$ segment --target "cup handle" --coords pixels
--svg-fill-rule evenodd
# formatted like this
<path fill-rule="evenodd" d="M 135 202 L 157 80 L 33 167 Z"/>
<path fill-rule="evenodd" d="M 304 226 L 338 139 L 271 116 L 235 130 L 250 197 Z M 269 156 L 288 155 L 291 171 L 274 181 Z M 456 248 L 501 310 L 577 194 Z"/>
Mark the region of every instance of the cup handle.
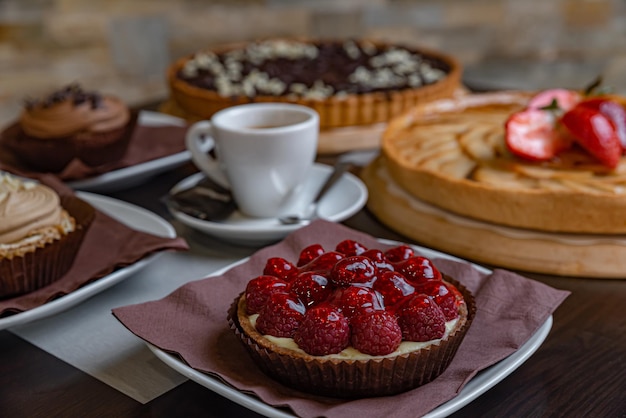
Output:
<path fill-rule="evenodd" d="M 212 124 L 208 121 L 201 121 L 192 125 L 188 130 L 185 137 L 186 147 L 191 154 L 191 158 L 194 164 L 206 175 L 223 187 L 229 190 L 229 183 L 226 177 L 222 171 L 217 160 L 211 156 L 208 152 L 215 147 L 215 142 L 212 136 Z"/>

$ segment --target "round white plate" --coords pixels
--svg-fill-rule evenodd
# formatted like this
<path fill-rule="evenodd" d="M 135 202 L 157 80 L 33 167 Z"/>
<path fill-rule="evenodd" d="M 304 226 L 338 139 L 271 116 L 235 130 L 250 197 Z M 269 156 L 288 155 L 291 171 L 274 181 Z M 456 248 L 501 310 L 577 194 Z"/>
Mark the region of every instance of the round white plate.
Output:
<path fill-rule="evenodd" d="M 517 350 L 501 361 L 481 371 L 465 385 L 458 395 L 426 414 L 423 418 L 443 418 L 459 410 L 474 400 L 501 381 L 522 365 L 529 358 L 533 355 L 542 344 L 550 332 L 553 322 L 553 317 L 549 316 L 533 335 Z M 148 347 L 160 360 L 191 380 L 236 403 L 250 410 L 271 418 L 295 418 L 295 416 L 287 411 L 272 406 L 255 396 L 242 392 L 231 386 L 216 377 L 198 371 L 190 367 L 178 357 L 165 352 L 147 342 Z M 415 245 L 411 246 L 426 257 L 433 259 L 439 258 L 460 261 L 464 261 L 456 257 L 437 251 Z M 217 276 L 248 260 L 243 259 L 210 275 Z M 392 240 L 380 239 L 379 241 L 386 244 L 396 245 L 401 243 Z M 478 270 L 488 274 L 491 271 L 476 264 L 471 264 Z"/>
<path fill-rule="evenodd" d="M 38 307 L 0 319 L 0 330 L 14 326 L 21 325 L 53 315 L 68 309 L 103 291 L 134 274 L 155 260 L 163 252 L 158 252 L 126 267 L 117 270 L 66 295 Z M 79 191 L 76 195 L 103 212 L 132 228 L 137 230 L 159 236 L 172 238 L 176 237 L 176 232 L 172 225 L 158 215 L 137 206 L 108 197 Z"/>
<path fill-rule="evenodd" d="M 212 221 L 202 220 L 170 208 L 172 215 L 182 223 L 205 234 L 210 235 L 231 243 L 249 246 L 259 246 L 278 241 L 290 233 L 298 229 L 304 225 L 284 225 L 274 218 L 250 218 L 237 211 L 224 220 L 218 221 Z M 366 203 L 368 196 L 367 188 L 358 178 L 350 173 L 345 173 L 342 177 L 328 192 L 319 203 L 318 212 L 320 218 L 335 222 L 343 221 L 358 212 Z M 332 171 L 332 167 L 322 164 L 315 164 L 301 191 L 285 208 L 283 214 L 299 213 L 314 197 Z M 180 182 L 172 188 L 171 193 L 181 191 L 192 187 L 205 177 L 203 173 L 196 173 Z"/>
<path fill-rule="evenodd" d="M 136 186 L 143 183 L 152 177 L 160 173 L 174 168 L 190 160 L 190 154 L 187 150 L 167 156 L 132 166 L 122 168 L 81 180 L 67 182 L 68 186 L 78 190 L 94 192 L 110 192 L 117 191 Z M 180 118 L 156 112 L 148 111 L 141 111 L 139 118 L 139 124 L 146 126 L 185 126 L 185 121 Z"/>

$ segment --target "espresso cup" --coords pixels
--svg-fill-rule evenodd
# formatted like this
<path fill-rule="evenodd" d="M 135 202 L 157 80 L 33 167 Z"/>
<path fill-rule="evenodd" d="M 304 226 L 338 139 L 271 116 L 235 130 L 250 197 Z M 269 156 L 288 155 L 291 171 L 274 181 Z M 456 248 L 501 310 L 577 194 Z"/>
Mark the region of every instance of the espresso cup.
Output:
<path fill-rule="evenodd" d="M 248 216 L 266 218 L 280 215 L 286 204 L 303 184 L 315 160 L 319 130 L 319 116 L 313 109 L 300 105 L 276 103 L 254 103 L 227 108 L 214 114 L 209 121 L 200 121 L 190 127 L 186 135 L 186 145 L 196 166 L 213 180 L 229 188 L 240 211 Z M 208 152 L 214 148 L 215 158 Z"/>

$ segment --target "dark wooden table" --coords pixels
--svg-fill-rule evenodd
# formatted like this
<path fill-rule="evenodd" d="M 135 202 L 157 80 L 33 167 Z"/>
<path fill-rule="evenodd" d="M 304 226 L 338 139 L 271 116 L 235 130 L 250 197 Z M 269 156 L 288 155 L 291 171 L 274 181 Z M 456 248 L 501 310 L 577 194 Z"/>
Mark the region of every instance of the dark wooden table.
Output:
<path fill-rule="evenodd" d="M 554 287 L 570 290 L 571 294 L 555 313 L 552 330 L 539 350 L 518 369 L 496 386 L 453 415 L 461 417 L 626 417 L 626 280 L 607 280 L 527 275 Z M 0 417 L 252 417 L 259 416 L 190 380 L 147 404 L 143 405 L 14 335 L 9 330 L 0 331 Z M 109 195 L 142 206 L 172 221 L 158 199 L 178 181 L 196 171 L 190 163 L 152 179 L 147 184 Z M 344 223 L 349 226 L 381 238 L 411 241 L 385 227 L 364 209 Z"/>

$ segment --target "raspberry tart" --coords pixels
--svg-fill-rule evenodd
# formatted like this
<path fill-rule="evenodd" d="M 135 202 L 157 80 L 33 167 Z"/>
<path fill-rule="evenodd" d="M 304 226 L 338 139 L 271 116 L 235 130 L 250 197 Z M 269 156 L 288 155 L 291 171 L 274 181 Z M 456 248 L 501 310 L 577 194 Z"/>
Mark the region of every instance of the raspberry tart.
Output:
<path fill-rule="evenodd" d="M 590 234 L 622 234 L 626 232 L 626 159 L 623 155 L 626 148 L 626 99 L 609 95 L 587 96 L 582 92 L 557 89 L 540 92 L 505 92 L 467 95 L 432 102 L 415 108 L 390 122 L 382 140 L 382 160 L 391 177 L 402 189 L 418 199 L 455 214 L 499 225 L 546 232 Z"/>
<path fill-rule="evenodd" d="M 318 395 L 347 398 L 393 395 L 430 382 L 444 371 L 454 356 L 475 315 L 475 303 L 471 294 L 455 280 L 440 273 L 430 260 L 413 253 L 412 247 L 401 245 L 386 250 L 368 249 L 353 240 L 343 240 L 330 252 L 315 243 L 303 249 L 296 263 L 280 258 L 269 258 L 262 272 L 248 282 L 246 290 L 235 299 L 228 313 L 230 327 L 240 339 L 254 360 L 264 372 L 287 386 Z"/>
<path fill-rule="evenodd" d="M 195 53 L 177 61 L 168 70 L 168 81 L 172 98 L 188 119 L 205 119 L 225 107 L 252 102 L 285 102 L 302 104 L 313 108 L 320 114 L 320 129 L 360 125 L 368 125 L 384 122 L 415 105 L 430 100 L 451 96 L 460 88 L 461 66 L 454 58 L 437 52 L 366 40 L 324 41 L 308 41 L 281 39 L 271 39 L 262 41 L 220 47 Z"/>

